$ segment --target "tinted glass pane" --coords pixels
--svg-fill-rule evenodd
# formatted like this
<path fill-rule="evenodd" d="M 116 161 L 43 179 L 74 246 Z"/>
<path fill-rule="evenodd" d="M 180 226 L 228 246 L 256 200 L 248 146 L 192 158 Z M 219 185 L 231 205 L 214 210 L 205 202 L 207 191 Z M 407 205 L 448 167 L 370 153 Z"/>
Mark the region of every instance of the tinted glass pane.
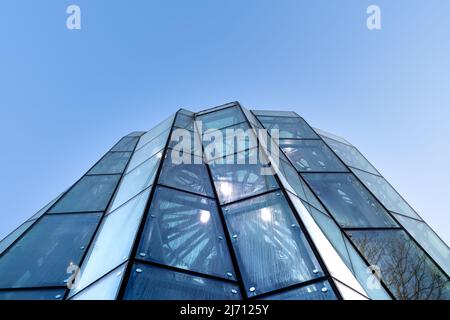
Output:
<path fill-rule="evenodd" d="M 178 164 L 183 159 L 179 156 L 179 152 L 175 150 L 168 150 L 166 158 L 164 161 L 163 168 L 159 178 L 159 183 L 162 184 L 197 193 L 213 197 L 213 192 L 209 176 L 205 165 L 202 158 L 191 156 L 186 158 L 187 162 Z"/>
<path fill-rule="evenodd" d="M 192 116 L 189 116 L 182 113 L 178 113 L 176 118 L 174 126 L 178 128 L 181 128 L 186 129 L 192 131 L 194 130 L 194 120 Z"/>
<path fill-rule="evenodd" d="M 219 158 L 231 154 L 246 150 L 258 146 L 256 135 L 247 123 L 242 123 L 235 126 L 229 127 L 219 130 L 208 132 L 203 135 L 203 143 L 206 157 L 209 159 Z"/>
<path fill-rule="evenodd" d="M 429 226 L 422 222 L 407 218 L 400 215 L 395 215 L 395 216 L 399 222 L 415 239 L 440 266 L 442 268 L 450 275 L 450 249 L 436 234 Z"/>
<path fill-rule="evenodd" d="M 71 299 L 73 300 L 115 300 L 116 298 L 126 265 L 123 265 L 112 272 L 100 280 L 84 290 Z"/>
<path fill-rule="evenodd" d="M 65 291 L 64 289 L 45 289 L 39 290 L 24 290 L 4 291 L 0 291 L 0 300 L 62 300 L 64 295 Z"/>
<path fill-rule="evenodd" d="M 109 152 L 87 173 L 90 174 L 121 174 L 124 170 L 127 163 L 132 153 L 130 152 Z"/>
<path fill-rule="evenodd" d="M 40 210 L 29 219 L 29 221 L 38 219 L 40 217 L 45 213 L 46 213 L 49 208 L 55 203 L 63 196 L 65 192 L 63 192 L 57 197 Z"/>
<path fill-rule="evenodd" d="M 367 173 L 359 170 L 353 169 L 354 173 L 377 198 L 388 210 L 392 211 L 413 217 L 413 218 L 420 219 L 420 218 L 415 212 L 402 198 L 394 189 L 384 178 Z"/>
<path fill-rule="evenodd" d="M 298 117 L 298 116 L 295 112 L 289 111 L 278 111 L 260 110 L 252 110 L 253 113 L 258 116 L 266 116 L 285 117 Z"/>
<path fill-rule="evenodd" d="M 301 199 L 312 205 L 320 210 L 325 211 L 320 203 L 316 197 L 310 189 L 299 175 L 292 165 L 287 162 L 283 160 L 285 156 L 281 155 L 279 164 L 273 167 L 278 168 L 278 172 L 280 179 L 284 185 L 287 190 L 297 195 Z"/>
<path fill-rule="evenodd" d="M 134 153 L 129 165 L 128 164 L 127 173 L 129 172 L 159 152 L 165 147 L 168 137 L 169 131 L 166 131 L 142 147 Z"/>
<path fill-rule="evenodd" d="M 140 149 L 143 146 L 151 141 L 155 138 L 160 135 L 167 130 L 171 128 L 174 119 L 174 115 L 173 115 L 168 118 L 149 131 L 140 138 L 139 143 L 136 148 L 136 150 Z"/>
<path fill-rule="evenodd" d="M 216 280 L 195 276 L 151 266 L 140 264 L 136 264 L 133 269 L 124 297 L 125 300 L 234 300 L 241 299 L 238 286 L 233 284 Z"/>
<path fill-rule="evenodd" d="M 369 172 L 375 174 L 379 175 L 378 171 L 372 166 L 356 148 L 336 141 L 328 138 L 324 138 L 324 140 L 330 147 L 340 158 L 341 160 L 349 166 Z"/>
<path fill-rule="evenodd" d="M 381 276 L 384 282 L 397 299 L 412 300 L 427 300 L 450 299 L 450 283 L 448 279 L 415 244 L 407 235 L 405 232 L 398 230 L 371 230 L 369 231 L 348 231 L 348 233 L 361 252 L 372 265 L 376 265 L 380 268 Z"/>
<path fill-rule="evenodd" d="M 287 202 L 281 193 L 276 192 L 227 206 L 224 210 L 227 224 L 233 243 L 244 282 L 249 295 L 256 295 L 312 279 L 323 274 L 317 261 Z"/>
<path fill-rule="evenodd" d="M 0 242 L 0 254 L 3 252 L 15 241 L 35 222 L 33 221 L 27 221 L 20 226 Z"/>
<path fill-rule="evenodd" d="M 319 137 L 303 119 L 299 117 L 294 117 L 290 118 L 286 117 L 274 117 L 258 116 L 258 118 L 266 129 L 270 131 L 271 130 L 279 130 L 279 137 L 283 139 L 284 138 L 309 138 L 318 139 Z"/>
<path fill-rule="evenodd" d="M 76 288 L 72 289 L 71 296 L 82 290 L 93 282 L 112 270 L 129 258 L 131 248 L 135 239 L 149 195 L 149 190 L 145 191 L 105 217 L 86 257 L 81 269 L 81 277 Z"/>
<path fill-rule="evenodd" d="M 202 115 L 197 117 L 197 121 L 202 121 L 202 130 L 203 132 L 209 129 L 220 129 L 226 127 L 243 122 L 246 120 L 241 110 L 237 107 L 233 107 Z"/>
<path fill-rule="evenodd" d="M 290 290 L 272 295 L 264 298 L 263 300 L 338 300 L 332 289 L 328 281 L 322 281 L 324 282 L 315 283 L 311 285 Z"/>
<path fill-rule="evenodd" d="M 216 190 L 222 203 L 226 203 L 271 190 L 278 188 L 278 184 L 273 175 L 262 175 L 263 164 L 222 164 L 212 163 L 210 166 Z"/>
<path fill-rule="evenodd" d="M 126 136 L 135 137 L 139 137 L 146 133 L 145 131 L 135 131 L 131 133 Z"/>
<path fill-rule="evenodd" d="M 224 233 L 214 201 L 203 197 L 195 196 L 183 192 L 179 192 L 159 186 L 153 200 L 138 251 L 138 258 L 151 261 L 221 277 L 234 279 L 234 272 L 224 237 Z"/>
<path fill-rule="evenodd" d="M 330 212 L 342 227 L 394 227 L 397 225 L 377 201 L 352 174 L 338 174 L 305 174 L 304 177 L 318 197 L 319 197 Z"/>
<path fill-rule="evenodd" d="M 342 163 L 326 145 L 320 140 L 280 140 L 280 146 L 299 172 L 303 172 L 314 171 L 348 171 Z"/>
<path fill-rule="evenodd" d="M 239 105 L 235 102 L 230 102 L 232 103 L 229 103 L 215 107 L 206 109 L 199 112 L 198 111 L 198 115 L 203 115 L 201 114 L 209 113 L 215 111 L 217 111 L 231 107 Z"/>
<path fill-rule="evenodd" d="M 51 286 L 64 286 L 64 280 L 71 276 L 66 271 L 71 263 L 78 264 L 91 238 L 100 218 L 100 214 L 74 214 L 72 215 L 52 215 L 46 216 L 36 223 L 31 230 L 0 258 L 0 288 Z"/>
<path fill-rule="evenodd" d="M 352 144 L 345 139 L 336 135 L 333 134 L 317 128 L 314 128 L 314 129 L 316 132 L 317 133 L 324 138 L 329 138 L 345 144 L 347 144 L 351 146 Z"/>
<path fill-rule="evenodd" d="M 100 211 L 104 211 L 109 202 L 112 195 L 120 178 L 120 175 L 107 175 L 103 176 L 85 176 L 71 189 L 63 196 L 49 212 L 50 213 L 64 213 L 77 212 Z"/>
<path fill-rule="evenodd" d="M 139 137 L 133 137 L 129 136 L 131 137 L 125 137 L 120 140 L 111 150 L 112 151 L 122 151 L 124 152 L 129 151 L 133 151 L 139 139 Z"/>
<path fill-rule="evenodd" d="M 146 161 L 138 167 L 124 176 L 122 181 L 119 187 L 110 210 L 115 210 L 119 206 L 133 197 L 148 187 L 153 183 L 159 163 L 161 155 L 161 152 Z"/>
<path fill-rule="evenodd" d="M 182 129 L 175 128 L 172 132 L 169 143 L 169 147 L 180 152 L 190 153 L 194 154 L 198 156 L 202 156 L 202 144 L 201 139 L 198 133 Z"/>

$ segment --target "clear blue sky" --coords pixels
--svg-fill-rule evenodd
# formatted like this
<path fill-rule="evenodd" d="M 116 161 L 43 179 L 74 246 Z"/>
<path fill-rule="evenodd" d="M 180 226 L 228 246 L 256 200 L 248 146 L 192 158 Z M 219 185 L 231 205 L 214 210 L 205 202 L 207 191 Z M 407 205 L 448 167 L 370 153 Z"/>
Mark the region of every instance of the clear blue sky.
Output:
<path fill-rule="evenodd" d="M 295 110 L 315 126 L 343 135 L 355 144 L 446 241 L 450 243 L 449 188 L 450 123 L 450 0 L 348 0 L 344 1 L 316 0 L 188 0 L 93 1 L 81 0 L 1 0 L 0 11 L 0 135 L 2 149 L 0 189 L 0 239 L 77 179 L 120 137 L 134 130 L 147 130 L 182 106 L 196 110 L 236 100 L 248 107 Z M 380 5 L 382 12 L 382 31 L 371 32 L 366 29 L 366 7 L 371 4 Z M 66 30 L 66 6 L 76 4 L 82 8 L 82 31 Z"/>

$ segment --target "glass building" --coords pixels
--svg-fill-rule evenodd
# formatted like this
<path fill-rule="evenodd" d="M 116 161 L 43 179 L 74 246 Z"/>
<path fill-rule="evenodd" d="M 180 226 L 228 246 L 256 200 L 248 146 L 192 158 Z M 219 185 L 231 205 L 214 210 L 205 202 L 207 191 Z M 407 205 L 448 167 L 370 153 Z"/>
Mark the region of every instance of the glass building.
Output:
<path fill-rule="evenodd" d="M 122 138 L 78 181 L 0 242 L 0 299 L 143 300 L 246 300 L 289 300 L 450 299 L 450 249 L 353 145 L 343 138 L 312 127 L 295 112 L 247 110 L 236 102 L 195 113 L 182 109 L 147 132 L 134 132 Z"/>

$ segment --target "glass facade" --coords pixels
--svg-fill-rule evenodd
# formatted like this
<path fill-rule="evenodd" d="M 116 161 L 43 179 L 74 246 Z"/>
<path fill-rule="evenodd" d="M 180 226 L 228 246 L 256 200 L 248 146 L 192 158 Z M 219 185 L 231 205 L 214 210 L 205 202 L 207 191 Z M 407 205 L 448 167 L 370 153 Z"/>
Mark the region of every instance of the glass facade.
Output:
<path fill-rule="evenodd" d="M 347 140 L 325 131 L 313 128 L 295 112 L 270 110 L 251 111 L 243 108 L 237 101 L 195 113 L 183 108 L 147 132 L 133 132 L 122 138 L 73 185 L 0 242 L 0 300 L 247 300 L 298 300 L 391 299 L 411 300 L 450 299 L 450 249 L 362 154 Z"/>

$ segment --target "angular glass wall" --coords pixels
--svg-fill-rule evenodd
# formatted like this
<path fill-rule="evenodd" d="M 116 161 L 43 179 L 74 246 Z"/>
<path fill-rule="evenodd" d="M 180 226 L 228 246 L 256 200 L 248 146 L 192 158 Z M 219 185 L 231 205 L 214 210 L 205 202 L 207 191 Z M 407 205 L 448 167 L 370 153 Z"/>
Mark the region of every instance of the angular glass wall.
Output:
<path fill-rule="evenodd" d="M 293 111 L 250 111 L 233 102 L 196 113 L 182 109 L 147 132 L 134 132 L 124 137 L 108 152 L 76 183 L 23 224 L 0 243 L 0 299 L 65 299 L 80 300 L 139 299 L 143 300 L 200 299 L 238 300 L 243 299 L 272 300 L 401 299 L 449 299 L 450 250 L 445 244 L 354 146 L 343 138 L 312 127 Z M 269 130 L 268 140 L 259 129 Z"/>

